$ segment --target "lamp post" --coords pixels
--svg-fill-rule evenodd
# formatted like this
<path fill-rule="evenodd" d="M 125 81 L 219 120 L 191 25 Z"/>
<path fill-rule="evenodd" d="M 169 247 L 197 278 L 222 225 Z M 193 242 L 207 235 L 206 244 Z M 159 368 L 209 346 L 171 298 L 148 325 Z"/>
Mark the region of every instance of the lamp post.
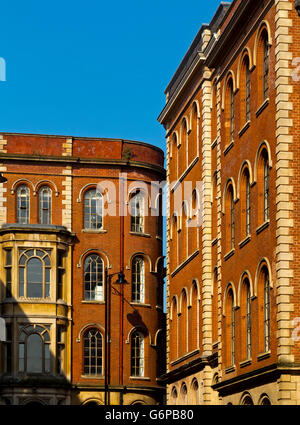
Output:
<path fill-rule="evenodd" d="M 116 284 L 122 285 L 127 283 L 123 271 L 117 272 L 118 273 L 108 274 L 107 268 L 105 268 L 105 390 L 105 405 L 110 405 L 110 344 L 110 339 L 111 319 L 110 321 L 111 315 L 110 316 L 111 308 L 111 278 L 116 275 L 118 275 L 118 280 L 117 278 Z"/>

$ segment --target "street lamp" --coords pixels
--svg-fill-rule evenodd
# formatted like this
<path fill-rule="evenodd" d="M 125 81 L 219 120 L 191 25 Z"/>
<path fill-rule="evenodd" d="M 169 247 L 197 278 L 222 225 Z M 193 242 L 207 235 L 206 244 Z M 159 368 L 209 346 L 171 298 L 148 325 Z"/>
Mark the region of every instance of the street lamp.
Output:
<path fill-rule="evenodd" d="M 118 275 L 118 280 L 117 278 L 116 284 L 122 285 L 127 283 L 123 271 L 117 272 L 118 273 L 108 274 L 107 268 L 105 268 L 105 405 L 110 405 L 110 393 L 109 389 L 110 381 L 110 332 L 111 326 L 110 322 L 111 300 L 111 278 L 116 275 Z"/>

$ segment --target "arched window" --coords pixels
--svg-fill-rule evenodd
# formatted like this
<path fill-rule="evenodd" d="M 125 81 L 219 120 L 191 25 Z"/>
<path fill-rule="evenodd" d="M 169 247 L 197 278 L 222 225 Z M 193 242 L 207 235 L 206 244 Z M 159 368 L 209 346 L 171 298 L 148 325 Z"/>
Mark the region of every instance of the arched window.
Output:
<path fill-rule="evenodd" d="M 200 342 L 198 341 L 200 329 L 199 322 L 200 317 L 199 313 L 199 309 L 198 290 L 196 281 L 193 281 L 191 288 L 191 305 L 188 309 L 188 333 L 189 337 L 188 346 L 188 352 L 190 352 L 197 349 Z"/>
<path fill-rule="evenodd" d="M 188 165 L 196 158 L 197 154 L 198 134 L 197 136 L 198 128 L 198 114 L 197 105 L 198 104 L 194 103 L 193 104 L 191 112 L 191 131 L 190 135 L 188 139 L 189 146 L 188 147 Z"/>
<path fill-rule="evenodd" d="M 254 404 L 252 399 L 250 395 L 245 395 L 247 396 L 244 396 L 241 402 L 241 405 L 252 405 Z"/>
<path fill-rule="evenodd" d="M 225 143 L 227 147 L 234 139 L 235 120 L 234 107 L 234 89 L 232 77 L 227 80 L 226 86 L 225 103 L 225 123 L 226 141 Z"/>
<path fill-rule="evenodd" d="M 181 176 L 186 169 L 188 164 L 188 136 L 187 131 L 188 131 L 186 118 L 185 120 L 185 117 L 182 121 L 181 126 L 180 133 L 181 131 L 180 138 L 180 146 L 179 151 L 178 166 L 178 170 L 179 176 L 177 177 Z"/>
<path fill-rule="evenodd" d="M 136 257 L 133 259 L 132 268 L 132 301 L 135 302 L 142 303 L 144 302 L 145 294 L 145 268 L 144 261 L 142 257 Z"/>
<path fill-rule="evenodd" d="M 95 328 L 91 328 L 86 331 L 83 338 L 84 344 L 84 375 L 95 375 L 102 376 L 103 374 L 102 367 L 103 369 L 103 339 L 102 335 L 99 330 Z"/>
<path fill-rule="evenodd" d="M 84 262 L 84 299 L 94 301 L 102 301 L 104 298 L 104 263 L 102 258 L 99 255 L 94 254 L 87 256 Z"/>
<path fill-rule="evenodd" d="M 182 404 L 186 405 L 188 400 L 187 387 L 185 383 L 183 383 L 181 387 L 181 392 Z"/>
<path fill-rule="evenodd" d="M 170 356 L 171 360 L 174 360 L 178 358 L 178 309 L 176 297 L 174 296 L 172 300 L 170 316 L 170 337 L 169 341 L 170 347 Z"/>
<path fill-rule="evenodd" d="M 86 191 L 84 197 L 84 228 L 88 230 L 98 230 L 102 228 L 103 224 L 103 198 L 101 193 L 95 189 L 91 189 Z"/>
<path fill-rule="evenodd" d="M 140 332 L 136 331 L 134 331 L 131 337 L 131 376 L 138 377 L 140 377 L 144 376 L 144 337 Z"/>
<path fill-rule="evenodd" d="M 50 272 L 51 268 L 50 259 L 50 250 L 31 249 L 29 250 L 22 249 L 20 250 L 19 265 L 19 297 L 38 298 L 45 298 L 50 297 Z"/>
<path fill-rule="evenodd" d="M 131 231 L 133 232 L 144 233 L 144 227 L 145 205 L 145 198 L 143 193 L 139 190 L 137 190 L 131 197 L 130 201 L 131 223 Z"/>
<path fill-rule="evenodd" d="M 17 222 L 21 224 L 28 224 L 29 222 L 29 188 L 25 185 L 23 185 L 18 187 L 17 192 Z"/>
<path fill-rule="evenodd" d="M 264 282 L 264 346 L 265 352 L 269 351 L 270 349 L 270 289 L 269 274 L 266 268 L 266 266 L 263 270 Z"/>
<path fill-rule="evenodd" d="M 226 190 L 225 205 L 225 223 L 226 227 L 225 231 L 226 231 L 225 239 L 226 247 L 226 251 L 228 251 L 234 249 L 235 241 L 235 221 L 234 198 L 234 193 L 232 184 L 229 184 Z"/>
<path fill-rule="evenodd" d="M 180 337 L 179 352 L 179 358 L 188 352 L 188 327 L 187 306 L 187 296 L 185 290 L 183 290 L 181 294 L 181 311 L 179 317 L 179 333 Z"/>
<path fill-rule="evenodd" d="M 258 192 L 258 217 L 259 225 L 269 220 L 269 208 L 270 198 L 269 194 L 270 168 L 268 153 L 266 148 L 263 148 L 259 153 L 257 168 Z"/>
<path fill-rule="evenodd" d="M 218 341 L 218 275 L 217 268 L 215 268 L 213 275 L 213 286 L 212 307 L 212 342 L 214 343 Z"/>
<path fill-rule="evenodd" d="M 42 326 L 34 324 L 30 324 L 28 325 L 23 325 L 19 326 L 19 349 L 18 368 L 19 372 L 34 373 L 50 373 L 50 336 L 49 334 L 50 326 Z"/>
<path fill-rule="evenodd" d="M 241 96 L 241 107 L 242 125 L 247 122 L 250 121 L 250 106 L 251 101 L 250 94 L 250 64 L 248 55 L 245 55 L 242 62 L 242 72 L 241 74 L 242 76 L 240 84 Z"/>
<path fill-rule="evenodd" d="M 192 404 L 195 405 L 199 405 L 200 403 L 199 385 L 197 379 L 193 379 L 191 387 L 192 393 Z"/>
<path fill-rule="evenodd" d="M 270 346 L 271 332 L 270 313 L 271 309 L 270 288 L 270 278 L 268 268 L 264 262 L 258 273 L 258 291 L 259 313 L 258 327 L 259 351 L 261 353 L 270 351 L 271 345 Z"/>
<path fill-rule="evenodd" d="M 264 217 L 264 221 L 267 221 L 269 218 L 269 163 L 267 155 L 265 155 L 264 158 L 264 169 L 263 173 L 264 191 L 263 190 L 264 196 L 263 195 L 264 202 L 264 206 L 263 211 Z"/>
<path fill-rule="evenodd" d="M 247 276 L 245 276 L 242 283 L 241 294 L 241 329 L 242 333 L 241 338 L 242 343 L 241 352 L 242 360 L 246 360 L 251 359 L 252 354 L 251 343 L 251 297 L 250 284 L 249 280 Z"/>
<path fill-rule="evenodd" d="M 242 174 L 241 183 L 241 214 L 242 218 L 241 223 L 241 234 L 243 238 L 244 238 L 250 235 L 251 225 L 251 213 L 250 184 L 250 176 L 249 171 L 247 167 L 245 167 Z"/>
<path fill-rule="evenodd" d="M 235 362 L 235 320 L 234 299 L 234 295 L 231 286 L 228 290 L 226 300 L 226 311 L 225 322 L 226 330 L 225 328 L 226 334 L 226 342 L 225 346 L 226 352 L 226 367 L 233 366 Z"/>
<path fill-rule="evenodd" d="M 173 255 L 171 259 L 172 269 L 173 270 L 177 267 L 179 255 L 178 244 L 178 219 L 176 214 L 173 214 L 171 221 L 171 237 L 172 245 Z"/>
<path fill-rule="evenodd" d="M 178 395 L 176 387 L 173 387 L 171 393 L 171 405 L 177 405 L 178 401 Z"/>
<path fill-rule="evenodd" d="M 39 193 L 39 223 L 42 224 L 51 224 L 52 205 L 52 193 L 51 189 L 47 186 L 44 186 L 40 188 Z"/>
<path fill-rule="evenodd" d="M 268 32 L 265 26 L 261 31 L 259 37 L 257 53 L 257 63 L 258 85 L 258 101 L 261 103 L 267 99 L 269 95 L 269 45 Z"/>
<path fill-rule="evenodd" d="M 171 181 L 176 181 L 178 177 L 178 150 L 177 143 L 178 145 L 177 137 L 176 133 L 174 133 L 171 139 L 171 162 L 170 167 L 171 173 L 170 174 Z"/>

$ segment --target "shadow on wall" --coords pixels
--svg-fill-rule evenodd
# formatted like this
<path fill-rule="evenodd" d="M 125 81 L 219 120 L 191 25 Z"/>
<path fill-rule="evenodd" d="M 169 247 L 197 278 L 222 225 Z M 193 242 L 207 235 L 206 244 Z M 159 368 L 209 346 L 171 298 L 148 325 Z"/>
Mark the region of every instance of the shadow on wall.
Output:
<path fill-rule="evenodd" d="M 44 318 L 39 309 L 42 304 L 37 304 L 40 317 L 35 317 L 34 307 L 32 317 L 27 316 L 16 299 L 11 297 L 2 281 L 0 281 L 0 294 L 1 298 L 0 313 L 0 405 L 28 405 L 35 406 L 81 404 L 73 396 L 71 383 L 64 372 L 64 360 L 66 347 L 65 336 L 69 330 L 65 327 L 71 324 L 61 326 L 58 319 L 52 316 L 48 321 Z"/>

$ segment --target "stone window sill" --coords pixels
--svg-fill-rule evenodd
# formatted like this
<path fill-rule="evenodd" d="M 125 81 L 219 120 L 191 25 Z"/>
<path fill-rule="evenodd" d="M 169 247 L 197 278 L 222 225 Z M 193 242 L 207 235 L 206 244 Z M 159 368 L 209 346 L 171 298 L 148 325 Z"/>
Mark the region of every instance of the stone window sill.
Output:
<path fill-rule="evenodd" d="M 151 308 L 151 304 L 147 304 L 142 302 L 130 302 L 130 305 L 134 306 L 141 307 Z"/>
<path fill-rule="evenodd" d="M 96 234 L 94 233 L 99 234 L 103 234 L 107 233 L 107 230 L 101 229 L 82 229 L 82 233 L 87 233 Z"/>
<path fill-rule="evenodd" d="M 239 132 L 238 136 L 239 134 L 239 138 L 240 137 L 245 133 L 250 126 L 251 122 L 252 121 L 247 121 L 240 131 Z"/>
<path fill-rule="evenodd" d="M 105 304 L 105 301 L 103 300 L 82 300 L 81 303 L 84 304 Z"/>
<path fill-rule="evenodd" d="M 217 237 L 213 239 L 211 244 L 212 244 L 213 247 L 218 241 L 218 237 Z"/>
<path fill-rule="evenodd" d="M 257 110 L 256 113 L 256 117 L 258 117 L 269 104 L 270 101 L 268 97 Z"/>
<path fill-rule="evenodd" d="M 90 380 L 97 379 L 104 379 L 104 376 L 102 375 L 81 375 L 81 378 L 84 379 L 92 379 Z"/>
<path fill-rule="evenodd" d="M 246 367 L 247 366 L 251 364 L 252 363 L 252 359 L 248 359 L 239 363 L 240 368 Z"/>
<path fill-rule="evenodd" d="M 130 231 L 130 234 L 134 236 L 136 236 L 150 238 L 151 236 L 150 234 L 142 233 L 143 232 L 138 232 Z"/>
<path fill-rule="evenodd" d="M 236 370 L 236 366 L 234 365 L 231 366 L 225 369 L 225 374 L 228 374 L 234 372 Z"/>
<path fill-rule="evenodd" d="M 224 152 L 224 156 L 227 155 L 228 152 L 232 149 L 234 145 L 234 141 L 231 141 L 227 147 L 225 148 L 223 154 Z"/>
<path fill-rule="evenodd" d="M 270 357 L 271 353 L 271 351 L 266 351 L 268 352 L 258 354 L 257 356 L 257 360 L 260 361 Z"/>
<path fill-rule="evenodd" d="M 171 362 L 171 366 L 175 365 L 195 355 L 199 353 L 199 349 L 195 349 L 197 350 L 193 350 L 193 351 L 186 354 L 178 358 Z"/>
<path fill-rule="evenodd" d="M 225 261 L 229 259 L 230 257 L 234 255 L 235 251 L 234 247 L 233 249 L 231 249 L 228 253 L 224 255 L 224 259 Z"/>
<path fill-rule="evenodd" d="M 247 244 L 249 241 L 250 243 L 251 237 L 251 235 L 248 235 L 247 237 L 242 240 L 239 244 L 239 248 L 241 248 Z"/>
<path fill-rule="evenodd" d="M 270 222 L 268 219 L 267 221 L 266 221 L 256 229 L 256 233 L 258 234 L 262 232 L 263 230 L 269 226 Z"/>
<path fill-rule="evenodd" d="M 217 142 L 218 138 L 216 137 L 212 143 L 211 145 L 211 149 L 214 149 L 217 144 Z"/>
<path fill-rule="evenodd" d="M 139 380 L 150 381 L 151 379 L 150 377 L 134 376 L 130 376 L 129 379 L 134 380 Z"/>

